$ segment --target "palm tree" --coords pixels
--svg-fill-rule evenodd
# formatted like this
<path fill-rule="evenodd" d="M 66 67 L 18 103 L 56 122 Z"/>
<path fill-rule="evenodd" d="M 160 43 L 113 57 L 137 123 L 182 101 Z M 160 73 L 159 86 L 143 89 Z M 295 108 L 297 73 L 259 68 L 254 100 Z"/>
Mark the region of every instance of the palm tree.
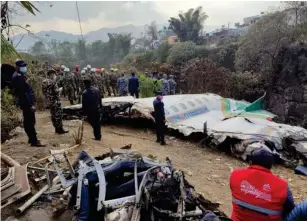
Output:
<path fill-rule="evenodd" d="M 179 13 L 179 18 L 177 18 L 171 17 L 169 21 L 169 29 L 176 33 L 180 41 L 190 41 L 197 42 L 199 38 L 199 33 L 203 28 L 203 24 L 208 17 L 206 13 L 202 11 L 202 7 L 200 6 L 195 9 L 191 8 L 187 12 L 183 13 Z"/>

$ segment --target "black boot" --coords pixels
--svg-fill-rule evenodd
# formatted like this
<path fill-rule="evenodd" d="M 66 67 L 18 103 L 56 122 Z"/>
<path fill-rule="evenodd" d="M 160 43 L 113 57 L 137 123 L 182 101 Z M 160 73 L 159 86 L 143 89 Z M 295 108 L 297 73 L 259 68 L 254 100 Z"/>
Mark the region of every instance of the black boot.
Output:
<path fill-rule="evenodd" d="M 162 145 L 166 145 L 166 144 L 164 140 L 159 143 Z"/>
<path fill-rule="evenodd" d="M 32 143 L 31 144 L 32 147 L 44 147 L 47 145 L 41 144 L 41 143 L 38 139 L 36 142 Z"/>
<path fill-rule="evenodd" d="M 61 128 L 57 128 L 55 129 L 55 133 L 60 134 L 64 134 L 70 132 L 68 130 L 64 130 L 63 127 Z"/>

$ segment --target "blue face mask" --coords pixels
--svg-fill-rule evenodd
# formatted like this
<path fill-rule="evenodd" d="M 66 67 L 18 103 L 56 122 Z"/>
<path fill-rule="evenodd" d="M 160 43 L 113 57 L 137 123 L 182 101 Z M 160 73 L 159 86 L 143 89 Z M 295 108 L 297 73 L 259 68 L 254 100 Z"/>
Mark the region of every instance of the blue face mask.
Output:
<path fill-rule="evenodd" d="M 20 72 L 25 73 L 27 72 L 27 67 L 20 67 Z"/>

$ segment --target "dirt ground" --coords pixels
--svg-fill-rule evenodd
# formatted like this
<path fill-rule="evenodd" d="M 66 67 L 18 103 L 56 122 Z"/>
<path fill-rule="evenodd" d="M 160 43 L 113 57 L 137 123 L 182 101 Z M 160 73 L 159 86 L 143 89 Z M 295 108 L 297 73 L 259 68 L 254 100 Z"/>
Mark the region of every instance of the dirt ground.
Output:
<path fill-rule="evenodd" d="M 219 152 L 206 148 L 201 148 L 194 142 L 189 142 L 176 138 L 167 136 L 166 140 L 167 146 L 161 146 L 155 142 L 155 135 L 152 130 L 144 129 L 140 129 L 117 125 L 102 126 L 102 141 L 96 141 L 92 139 L 93 135 L 91 127 L 85 122 L 84 129 L 84 144 L 79 148 L 72 151 L 73 159 L 80 150 L 87 150 L 92 156 L 99 155 L 107 151 L 111 148 L 118 148 L 128 144 L 132 144 L 133 149 L 139 151 L 143 156 L 154 155 L 163 160 L 168 156 L 172 161 L 174 166 L 178 169 L 182 169 L 186 173 L 186 177 L 190 183 L 194 185 L 197 191 L 201 192 L 204 196 L 210 200 L 221 204 L 220 209 L 230 216 L 231 211 L 231 193 L 229 187 L 229 179 L 230 173 L 233 169 L 247 166 L 247 164 L 239 160 Z M 48 112 L 39 112 L 36 114 L 37 120 L 36 127 L 39 139 L 48 147 L 40 148 L 30 147 L 27 143 L 27 138 L 24 133 L 3 144 L 2 145 L 2 151 L 9 155 L 22 164 L 35 161 L 45 156 L 49 155 L 49 149 L 60 149 L 74 144 L 74 140 L 72 136 L 73 130 L 77 130 L 76 125 L 73 121 L 64 121 L 64 126 L 71 132 L 64 135 L 56 135 L 50 120 L 50 116 Z M 295 175 L 292 170 L 279 166 L 273 167 L 273 173 L 287 180 L 291 189 L 292 189 L 295 201 L 299 202 L 307 198 L 306 177 Z M 30 209 L 20 220 L 28 221 L 41 220 L 50 220 L 45 217 L 51 214 L 38 208 Z M 2 217 L 7 216 L 14 210 L 8 210 Z M 62 218 L 60 220 L 69 220 Z"/>

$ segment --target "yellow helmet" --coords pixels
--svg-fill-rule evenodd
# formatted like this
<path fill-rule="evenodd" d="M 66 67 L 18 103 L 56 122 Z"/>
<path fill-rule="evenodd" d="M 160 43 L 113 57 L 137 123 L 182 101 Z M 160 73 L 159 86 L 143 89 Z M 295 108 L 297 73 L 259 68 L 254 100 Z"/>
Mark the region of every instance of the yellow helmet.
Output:
<path fill-rule="evenodd" d="M 105 69 L 106 68 L 101 68 L 101 72 L 103 72 Z"/>

